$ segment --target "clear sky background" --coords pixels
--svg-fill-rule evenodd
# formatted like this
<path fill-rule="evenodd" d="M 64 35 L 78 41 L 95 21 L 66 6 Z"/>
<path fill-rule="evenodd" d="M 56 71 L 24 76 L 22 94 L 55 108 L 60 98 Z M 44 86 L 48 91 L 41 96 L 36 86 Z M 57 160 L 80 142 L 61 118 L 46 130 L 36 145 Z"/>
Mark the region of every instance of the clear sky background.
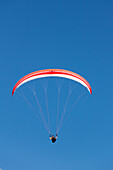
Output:
<path fill-rule="evenodd" d="M 0 86 L 1 91 L 0 96 L 0 169 L 5 170 L 47 170 L 52 168 L 62 170 L 113 170 L 113 1 L 108 0 L 76 0 L 21 0 L 17 1 L 11 0 L 6 0 L 4 1 L 0 1 L 0 79 L 1 77 Z M 52 144 L 49 140 L 48 135 L 49 135 L 40 122 L 23 100 L 17 100 L 11 94 L 14 84 L 23 76 L 33 71 L 39 70 L 45 68 L 61 68 L 73 71 L 81 75 L 87 79 L 92 86 L 93 94 L 81 100 L 73 110 L 68 120 L 67 120 L 59 133 L 57 144 Z"/>

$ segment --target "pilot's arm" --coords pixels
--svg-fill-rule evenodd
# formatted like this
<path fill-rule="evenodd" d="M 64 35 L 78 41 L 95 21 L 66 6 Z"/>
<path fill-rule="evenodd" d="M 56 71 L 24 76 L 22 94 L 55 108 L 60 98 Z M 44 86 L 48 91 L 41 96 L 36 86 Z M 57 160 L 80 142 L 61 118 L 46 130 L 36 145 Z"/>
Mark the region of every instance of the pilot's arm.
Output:
<path fill-rule="evenodd" d="M 49 138 L 52 139 L 51 134 L 51 132 Z"/>
<path fill-rule="evenodd" d="M 55 139 L 59 138 L 57 136 L 57 135 L 57 133 Z"/>

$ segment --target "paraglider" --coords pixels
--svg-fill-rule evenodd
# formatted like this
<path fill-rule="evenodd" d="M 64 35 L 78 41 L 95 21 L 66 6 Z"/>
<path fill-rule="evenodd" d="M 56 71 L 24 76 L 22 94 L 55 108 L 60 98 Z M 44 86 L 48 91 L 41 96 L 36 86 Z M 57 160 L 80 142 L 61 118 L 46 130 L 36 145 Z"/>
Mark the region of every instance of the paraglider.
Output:
<path fill-rule="evenodd" d="M 86 79 L 85 79 L 81 76 L 76 73 L 75 73 L 71 71 L 60 69 L 44 69 L 46 70 L 42 70 L 36 71 L 26 75 L 19 80 L 15 85 L 12 91 L 12 95 L 14 95 L 15 91 L 21 86 L 25 84 L 34 80 L 39 79 L 50 77 L 56 77 L 63 78 L 68 80 L 72 80 L 73 82 L 77 82 L 77 83 L 82 85 L 83 86 L 88 90 L 90 94 L 92 94 L 92 90 L 90 85 L 87 81 Z M 67 104 L 71 94 L 70 91 L 66 101 L 62 114 L 61 118 L 58 125 L 58 115 L 59 109 L 57 109 L 57 119 L 56 136 L 52 135 L 51 137 L 50 123 L 49 116 L 48 106 L 47 95 L 47 90 L 45 90 L 46 98 L 47 111 L 48 119 L 48 123 L 41 107 L 37 96 L 35 90 L 33 93 L 34 97 L 35 95 L 36 102 L 38 106 L 39 110 L 39 113 L 36 112 L 33 107 L 24 95 L 24 98 L 33 111 L 40 119 L 42 123 L 45 127 L 47 131 L 48 131 L 50 135 L 49 137 L 52 142 L 55 143 L 57 138 L 57 135 L 62 125 L 78 101 L 82 95 L 80 94 L 70 110 L 69 110 L 66 118 L 65 116 Z M 59 101 L 60 91 L 58 94 L 58 107 L 59 105 Z M 65 118 L 65 120 L 63 119 Z"/>
<path fill-rule="evenodd" d="M 58 139 L 57 135 L 58 134 L 56 134 L 55 138 L 53 134 L 51 137 L 51 132 L 49 137 L 53 144 L 54 142 L 55 144 L 57 137 Z"/>

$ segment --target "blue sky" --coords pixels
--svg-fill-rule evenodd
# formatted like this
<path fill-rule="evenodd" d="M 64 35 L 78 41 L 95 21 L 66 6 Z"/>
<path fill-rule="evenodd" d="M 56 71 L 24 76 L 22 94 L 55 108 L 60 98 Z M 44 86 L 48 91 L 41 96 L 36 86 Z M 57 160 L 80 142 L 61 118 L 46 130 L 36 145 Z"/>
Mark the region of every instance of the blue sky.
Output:
<path fill-rule="evenodd" d="M 0 86 L 1 91 L 0 100 L 0 167 L 3 170 L 40 170 L 53 168 L 55 169 L 90 170 L 113 170 L 113 99 L 113 34 L 113 2 L 109 0 L 109 1 L 96 0 L 92 1 L 85 1 L 81 0 L 77 1 L 71 0 L 69 1 L 65 0 L 50 1 L 44 0 L 40 1 L 32 0 L 9 1 L 0 1 L 0 75 L 1 79 Z M 92 86 L 93 94 L 81 99 L 73 110 L 70 116 L 59 133 L 57 144 L 52 145 L 48 138 L 48 134 L 40 122 L 23 100 L 12 97 L 11 92 L 14 85 L 21 77 L 33 71 L 39 70 L 45 68 L 61 68 L 73 71 L 81 75 L 87 79 Z M 43 100 L 43 95 L 39 97 Z M 54 107 L 50 108 L 54 111 Z"/>

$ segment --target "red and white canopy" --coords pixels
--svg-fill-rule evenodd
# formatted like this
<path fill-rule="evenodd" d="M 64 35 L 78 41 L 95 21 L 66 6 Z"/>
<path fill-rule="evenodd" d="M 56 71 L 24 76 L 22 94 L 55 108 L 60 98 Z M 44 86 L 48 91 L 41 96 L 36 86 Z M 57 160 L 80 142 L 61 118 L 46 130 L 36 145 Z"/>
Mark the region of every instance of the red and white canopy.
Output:
<path fill-rule="evenodd" d="M 59 69 L 44 69 L 46 70 L 41 70 L 33 72 L 29 74 L 28 74 L 20 79 L 15 85 L 12 91 L 12 95 L 13 95 L 17 88 L 21 86 L 23 84 L 35 79 L 46 77 L 60 77 L 70 79 L 74 81 L 78 82 L 87 88 L 91 95 L 92 91 L 90 84 L 81 76 L 73 72 L 67 70 Z"/>

